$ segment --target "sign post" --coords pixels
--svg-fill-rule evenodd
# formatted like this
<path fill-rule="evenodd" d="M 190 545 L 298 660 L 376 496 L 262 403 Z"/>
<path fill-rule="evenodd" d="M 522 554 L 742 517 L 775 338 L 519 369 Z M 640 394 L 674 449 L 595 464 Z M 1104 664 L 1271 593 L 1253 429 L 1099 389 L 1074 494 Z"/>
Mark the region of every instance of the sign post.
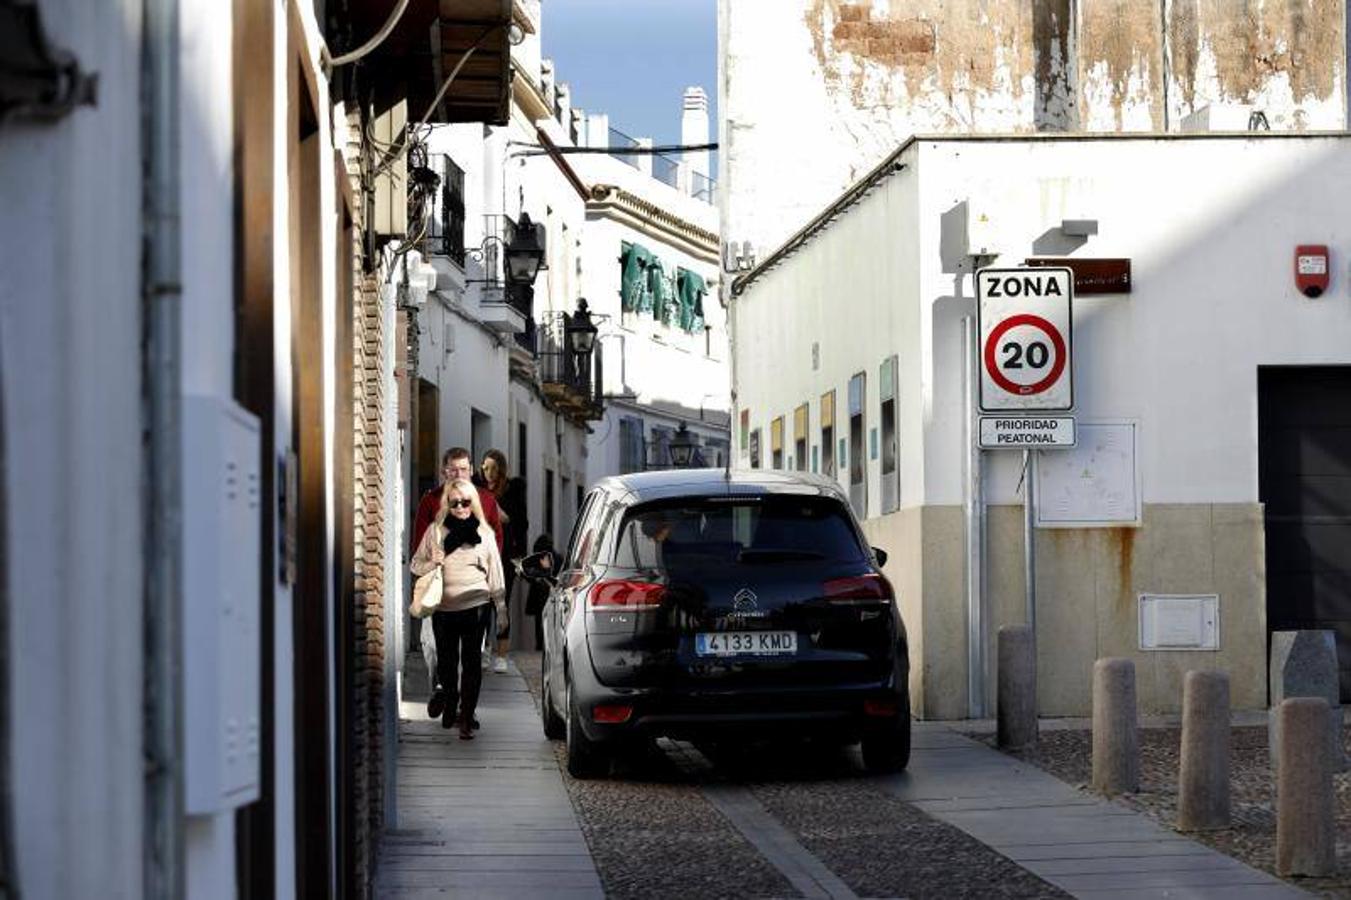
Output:
<path fill-rule="evenodd" d="M 987 415 L 979 419 L 979 447 L 987 449 L 1022 449 L 1024 467 L 1024 544 L 1026 619 L 1036 643 L 1035 538 L 1035 497 L 1033 450 L 1072 447 L 1076 441 L 1074 417 L 1048 413 L 1068 413 L 1074 407 L 1072 313 L 1074 276 L 1070 268 L 1031 267 L 1027 268 L 985 268 L 976 273 L 977 310 L 979 337 L 979 407 Z"/>

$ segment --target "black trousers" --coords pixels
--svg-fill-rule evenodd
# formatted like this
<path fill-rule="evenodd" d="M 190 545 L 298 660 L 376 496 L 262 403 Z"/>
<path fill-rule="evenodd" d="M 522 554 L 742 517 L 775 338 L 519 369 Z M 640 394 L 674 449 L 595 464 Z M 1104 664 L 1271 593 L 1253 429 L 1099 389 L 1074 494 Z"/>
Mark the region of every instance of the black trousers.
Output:
<path fill-rule="evenodd" d="M 483 604 L 466 610 L 433 613 L 432 622 L 437 650 L 437 666 L 439 679 L 446 696 L 446 710 L 453 712 L 458 707 L 461 715 L 472 717 L 478 702 L 482 679 L 481 662 L 482 643 L 491 604 Z"/>

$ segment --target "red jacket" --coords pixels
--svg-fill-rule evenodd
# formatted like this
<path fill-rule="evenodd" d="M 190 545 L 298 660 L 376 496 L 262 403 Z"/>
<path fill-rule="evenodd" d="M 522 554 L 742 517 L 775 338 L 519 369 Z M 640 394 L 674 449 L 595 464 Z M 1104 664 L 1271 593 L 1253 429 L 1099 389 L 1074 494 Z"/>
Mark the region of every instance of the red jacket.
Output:
<path fill-rule="evenodd" d="M 410 556 L 416 552 L 425 531 L 434 521 L 439 510 L 444 486 L 439 485 L 424 494 L 419 502 L 412 531 L 410 547 Z M 497 500 L 490 490 L 485 488 L 478 491 L 487 524 L 491 526 L 495 534 L 500 555 L 503 550 L 504 536 L 499 514 Z"/>

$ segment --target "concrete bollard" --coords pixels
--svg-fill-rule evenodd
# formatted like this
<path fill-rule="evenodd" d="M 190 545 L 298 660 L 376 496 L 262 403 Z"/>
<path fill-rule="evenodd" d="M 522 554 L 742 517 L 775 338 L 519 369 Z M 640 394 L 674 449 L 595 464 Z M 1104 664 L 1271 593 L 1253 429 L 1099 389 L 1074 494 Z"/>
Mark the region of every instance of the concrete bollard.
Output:
<path fill-rule="evenodd" d="M 1178 828 L 1186 832 L 1229 828 L 1231 816 L 1230 789 L 1230 763 L 1231 747 L 1229 679 L 1227 673 L 1216 671 L 1188 671 L 1184 680 L 1178 819 Z"/>
<path fill-rule="evenodd" d="M 1277 831 L 1276 868 L 1279 875 L 1322 876 L 1334 874 L 1336 865 L 1333 808 L 1332 762 L 1328 749 L 1329 705 L 1324 698 L 1301 697 L 1284 700 L 1279 710 L 1282 733 L 1277 778 Z"/>
<path fill-rule="evenodd" d="M 1104 658 L 1095 662 L 1093 689 L 1092 789 L 1106 794 L 1133 793 L 1139 789 L 1139 758 L 1134 664 L 1130 659 Z"/>
<path fill-rule="evenodd" d="M 1000 748 L 1015 749 L 1036 745 L 1038 733 L 1037 708 L 1036 649 L 1032 629 L 1026 625 L 1011 625 L 999 628 L 997 635 L 997 740 Z"/>
<path fill-rule="evenodd" d="M 1269 674 L 1270 711 L 1268 725 L 1269 759 L 1274 772 L 1280 755 L 1281 730 L 1278 710 L 1285 699 L 1297 697 L 1323 697 L 1329 705 L 1329 730 L 1327 736 L 1334 773 L 1345 770 L 1348 766 L 1341 745 L 1342 712 L 1339 703 L 1340 692 L 1337 653 L 1334 633 L 1329 630 L 1274 631 L 1271 636 Z"/>

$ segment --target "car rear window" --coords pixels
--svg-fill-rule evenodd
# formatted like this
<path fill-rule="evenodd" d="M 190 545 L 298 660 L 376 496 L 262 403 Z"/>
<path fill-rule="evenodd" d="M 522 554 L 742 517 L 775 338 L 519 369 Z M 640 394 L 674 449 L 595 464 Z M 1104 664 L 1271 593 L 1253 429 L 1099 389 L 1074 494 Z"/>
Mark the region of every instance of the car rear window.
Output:
<path fill-rule="evenodd" d="M 866 555 L 841 503 L 828 498 L 775 495 L 749 498 L 713 498 L 643 505 L 632 509 L 624 519 L 616 546 L 614 565 L 638 569 L 664 569 L 674 556 L 697 557 L 702 561 L 748 564 L 771 564 L 809 560 L 858 561 Z"/>

